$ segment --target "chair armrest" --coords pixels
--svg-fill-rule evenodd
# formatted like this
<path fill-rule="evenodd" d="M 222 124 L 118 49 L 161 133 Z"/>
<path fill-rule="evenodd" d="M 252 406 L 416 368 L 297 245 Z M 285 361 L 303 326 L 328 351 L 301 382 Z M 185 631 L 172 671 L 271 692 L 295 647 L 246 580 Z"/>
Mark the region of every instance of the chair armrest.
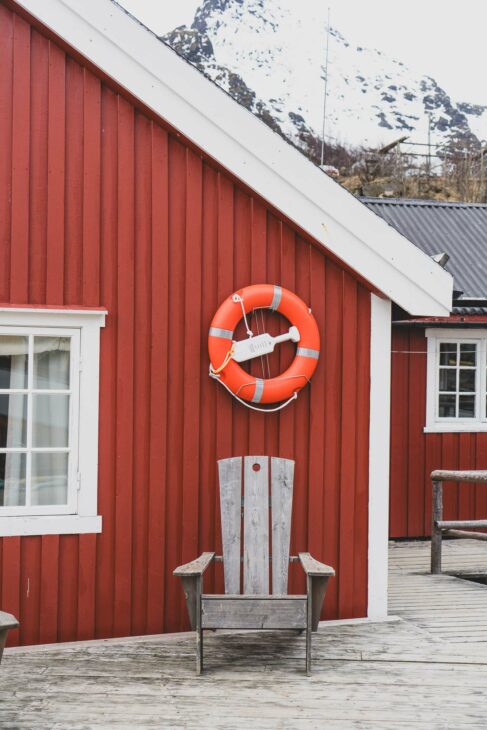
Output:
<path fill-rule="evenodd" d="M 320 576 L 324 577 L 329 576 L 334 576 L 335 572 L 333 568 L 316 560 L 308 552 L 299 553 L 299 559 L 305 573 L 310 576 Z"/>
<path fill-rule="evenodd" d="M 0 611 L 0 631 L 8 629 L 13 629 L 18 627 L 19 623 L 16 618 L 12 615 L 6 612 Z"/>
<path fill-rule="evenodd" d="M 202 575 L 215 557 L 215 552 L 204 552 L 196 559 L 186 564 L 179 566 L 173 571 L 173 575 L 184 577 Z"/>

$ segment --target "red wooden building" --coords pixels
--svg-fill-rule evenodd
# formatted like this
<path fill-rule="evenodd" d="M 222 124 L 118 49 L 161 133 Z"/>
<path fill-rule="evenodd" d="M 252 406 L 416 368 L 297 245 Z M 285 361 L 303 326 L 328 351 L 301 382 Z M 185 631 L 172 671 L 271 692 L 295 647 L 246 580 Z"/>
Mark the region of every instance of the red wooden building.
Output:
<path fill-rule="evenodd" d="M 251 453 L 278 455 L 297 460 L 291 550 L 308 550 L 338 570 L 326 600 L 325 617 L 381 616 L 386 614 L 387 575 L 390 345 L 391 301 L 414 317 L 447 315 L 451 299 L 451 276 L 181 58 L 110 0 L 5 0 L 0 3 L 0 242 L 2 249 L 0 327 L 0 607 L 21 619 L 11 642 L 36 643 L 173 631 L 187 626 L 183 598 L 172 568 L 219 544 L 219 517 L 216 492 L 216 458 Z M 314 378 L 291 405 L 277 414 L 250 413 L 208 377 L 207 336 L 212 316 L 224 298 L 245 284 L 275 282 L 297 293 L 311 307 L 321 332 L 321 354 Z M 293 353 L 289 342 L 271 364 L 284 366 Z M 275 315 L 268 315 L 269 327 L 282 328 Z M 210 589 L 221 581 L 219 573 L 209 576 Z M 291 574 L 291 590 L 298 590 L 300 577 Z"/>
<path fill-rule="evenodd" d="M 487 236 L 487 205 L 424 200 L 364 199 L 364 203 L 429 255 L 447 254 L 446 269 L 455 277 L 451 316 L 442 318 L 412 318 L 399 308 L 393 312 L 392 345 L 392 396 L 390 537 L 422 537 L 431 535 L 431 471 L 436 468 L 453 469 L 485 469 L 487 462 L 486 372 L 487 368 L 487 274 L 485 247 Z M 487 490 L 484 485 L 458 485 L 446 488 L 444 499 L 445 519 L 484 519 L 487 514 Z"/>

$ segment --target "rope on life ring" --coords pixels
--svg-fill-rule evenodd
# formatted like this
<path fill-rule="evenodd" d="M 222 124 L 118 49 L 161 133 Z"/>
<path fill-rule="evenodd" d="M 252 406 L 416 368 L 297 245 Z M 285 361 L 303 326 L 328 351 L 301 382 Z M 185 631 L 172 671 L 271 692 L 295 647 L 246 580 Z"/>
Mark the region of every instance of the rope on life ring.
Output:
<path fill-rule="evenodd" d="M 269 413 L 276 412 L 281 410 L 291 403 L 292 401 L 297 399 L 297 392 L 294 392 L 292 396 L 286 401 L 278 406 L 274 408 L 261 408 L 254 406 L 243 400 L 236 394 L 222 381 L 216 376 L 212 373 L 210 368 L 210 376 L 218 381 L 235 399 L 243 405 L 251 410 L 264 413 Z"/>
<path fill-rule="evenodd" d="M 263 284 L 245 287 L 227 298 L 218 309 L 211 323 L 208 342 L 210 361 L 209 376 L 219 381 L 240 403 L 253 410 L 264 412 L 274 412 L 280 410 L 297 398 L 297 394 L 310 380 L 318 364 L 320 341 L 318 327 L 310 309 L 297 295 L 278 285 Z M 298 344 L 295 357 L 288 370 L 273 378 L 258 378 L 246 372 L 238 363 L 272 352 L 276 343 L 291 340 Z M 254 336 L 248 324 L 246 315 L 254 310 L 266 308 L 277 311 L 287 318 L 292 325 L 289 332 L 274 338 L 265 333 Z M 245 322 L 248 339 L 239 341 L 233 339 L 235 328 L 243 317 Z M 251 404 L 281 403 L 276 408 L 266 409 Z"/>

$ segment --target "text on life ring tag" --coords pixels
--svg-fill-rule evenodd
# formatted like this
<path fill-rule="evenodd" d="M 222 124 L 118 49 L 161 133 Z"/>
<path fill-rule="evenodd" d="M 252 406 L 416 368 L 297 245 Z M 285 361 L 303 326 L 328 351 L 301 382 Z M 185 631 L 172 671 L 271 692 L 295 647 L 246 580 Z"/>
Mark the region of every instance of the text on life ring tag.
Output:
<path fill-rule="evenodd" d="M 234 342 L 234 347 L 232 357 L 236 362 L 244 362 L 260 356 L 272 353 L 274 351 L 275 345 L 287 341 L 299 342 L 300 336 L 298 328 L 292 325 L 287 333 L 274 337 L 267 333 L 242 340 Z"/>

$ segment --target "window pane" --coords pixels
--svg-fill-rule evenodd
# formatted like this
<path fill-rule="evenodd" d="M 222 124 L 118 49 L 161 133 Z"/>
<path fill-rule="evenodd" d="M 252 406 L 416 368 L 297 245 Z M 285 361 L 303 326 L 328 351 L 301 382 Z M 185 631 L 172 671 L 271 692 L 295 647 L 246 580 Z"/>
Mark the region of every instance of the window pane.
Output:
<path fill-rule="evenodd" d="M 36 389 L 69 389 L 69 383 L 70 338 L 64 337 L 34 337 L 34 382 L 33 387 Z"/>
<path fill-rule="evenodd" d="M 446 418 L 452 418 L 456 416 L 456 395 L 439 395 L 439 417 Z"/>
<path fill-rule="evenodd" d="M 19 453 L 0 454 L 0 506 L 25 506 L 26 500 L 26 455 Z"/>
<path fill-rule="evenodd" d="M 469 370 L 460 369 L 459 374 L 459 390 L 465 392 L 475 392 L 475 379 L 476 373 L 475 369 Z"/>
<path fill-rule="evenodd" d="M 20 394 L 0 394 L 0 448 L 26 448 L 27 416 L 27 396 Z"/>
<path fill-rule="evenodd" d="M 31 497 L 32 505 L 62 505 L 67 504 L 68 486 L 68 453 L 32 453 Z"/>
<path fill-rule="evenodd" d="M 460 344 L 460 365 L 465 366 L 476 366 L 476 345 L 471 343 L 466 343 L 464 344 Z"/>
<path fill-rule="evenodd" d="M 68 447 L 69 400 L 70 395 L 61 395 L 57 394 L 47 395 L 33 395 L 32 445 L 34 448 L 43 447 Z"/>
<path fill-rule="evenodd" d="M 440 365 L 449 365 L 453 366 L 457 364 L 457 343 L 440 343 Z"/>
<path fill-rule="evenodd" d="M 28 337 L 0 335 L 0 389 L 23 389 L 27 387 Z"/>
<path fill-rule="evenodd" d="M 475 396 L 469 396 L 459 396 L 459 418 L 475 418 Z"/>
<path fill-rule="evenodd" d="M 456 377 L 457 369 L 440 369 L 439 378 L 439 391 L 451 391 L 455 392 L 457 388 L 456 383 Z M 471 371 L 473 375 L 476 371 Z"/>

